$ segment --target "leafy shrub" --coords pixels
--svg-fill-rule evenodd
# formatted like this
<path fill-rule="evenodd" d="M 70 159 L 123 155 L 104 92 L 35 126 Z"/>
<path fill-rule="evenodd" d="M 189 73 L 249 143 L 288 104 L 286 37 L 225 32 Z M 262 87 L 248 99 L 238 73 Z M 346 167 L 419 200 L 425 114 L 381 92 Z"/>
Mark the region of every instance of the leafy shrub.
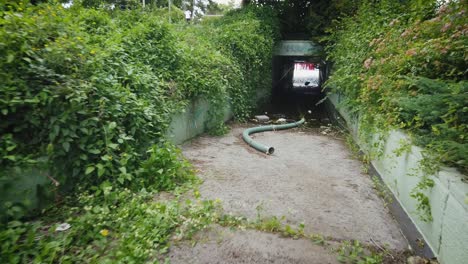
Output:
<path fill-rule="evenodd" d="M 161 9 L 143 11 L 138 9 L 108 11 L 78 7 L 65 9 L 60 5 L 50 4 L 30 5 L 27 1 L 0 5 L 0 55 L 7 59 L 0 62 L 0 75 L 3 81 L 0 85 L 0 114 L 2 118 L 0 125 L 0 168 L 0 188 L 7 188 L 9 182 L 30 170 L 35 171 L 43 178 L 60 184 L 60 191 L 73 191 L 78 185 L 87 189 L 107 181 L 136 190 L 141 188 L 170 189 L 186 179 L 189 168 L 176 149 L 165 143 L 163 137 L 173 115 L 182 109 L 187 102 L 197 97 L 205 97 L 212 106 L 208 126 L 219 133 L 225 132 L 223 108 L 229 103 L 233 106 L 236 117 L 244 119 L 255 105 L 255 90 L 269 81 L 268 70 L 275 33 L 274 18 L 267 18 L 267 23 L 261 22 L 260 11 L 253 9 L 234 12 L 226 17 L 200 26 L 188 26 L 184 23 L 173 25 L 167 24 L 167 14 Z M 15 208 L 8 200 L 8 208 Z M 44 189 L 51 189 L 47 183 Z"/>
<path fill-rule="evenodd" d="M 379 127 L 383 129 L 394 128 L 405 128 L 414 138 L 414 142 L 426 148 L 426 158 L 431 159 L 433 164 L 443 164 L 456 167 L 465 175 L 468 171 L 467 160 L 468 154 L 466 102 L 468 101 L 466 77 L 466 23 L 464 16 L 466 9 L 465 1 L 456 1 L 437 7 L 436 1 L 422 4 L 417 1 L 398 2 L 394 1 L 364 1 L 355 16 L 346 18 L 339 23 L 340 29 L 332 33 L 329 53 L 335 64 L 335 70 L 328 83 L 336 92 L 341 93 L 347 98 L 345 104 L 360 115 L 364 128 Z"/>
<path fill-rule="evenodd" d="M 165 86 L 160 74 L 171 70 L 172 62 L 178 60 L 173 55 L 172 39 L 166 25 L 151 22 L 146 28 L 140 23 L 126 30 L 125 34 L 115 34 L 111 39 L 108 32 L 103 39 L 106 43 L 87 43 L 91 38 L 85 20 L 84 29 L 76 25 L 73 13 L 58 6 L 45 5 L 37 7 L 29 7 L 19 16 L 14 12 L 4 12 L 1 37 L 3 46 L 2 53 L 9 58 L 2 66 L 2 76 L 5 80 L 0 91 L 3 100 L 0 107 L 4 116 L 1 134 L 10 138 L 10 149 L 15 151 L 14 156 L 31 155 L 38 161 L 44 154 L 54 177 L 60 182 L 68 181 L 72 184 L 78 179 L 84 184 L 96 184 L 106 178 L 119 178 L 122 167 L 131 173 L 137 168 L 139 156 L 144 155 L 147 148 L 158 141 L 168 122 L 170 114 L 177 110 L 177 104 L 165 97 Z M 12 157 L 1 159 L 0 164 L 5 165 Z M 102 19 L 102 24 L 109 25 L 109 19 Z M 156 70 L 153 65 L 167 65 Z M 98 16 L 107 17 L 102 11 Z M 91 14 L 96 17 L 96 10 Z"/>
<path fill-rule="evenodd" d="M 61 212 L 49 220 L 26 222 L 15 221 L 9 222 L 5 229 L 0 229 L 0 260 L 4 263 L 81 263 L 85 262 L 108 263 L 145 263 L 150 261 L 157 263 L 158 258 L 168 250 L 170 236 L 174 235 L 184 238 L 188 238 L 194 233 L 214 221 L 215 216 L 212 212 L 216 207 L 215 203 L 210 201 L 188 201 L 182 204 L 177 201 L 153 201 L 153 194 L 143 191 L 136 193 L 127 189 L 115 188 L 108 182 L 103 182 L 95 192 L 84 192 L 79 195 L 73 207 L 61 208 Z M 62 231 L 57 230 L 61 222 L 69 225 L 69 229 Z"/>
<path fill-rule="evenodd" d="M 148 150 L 149 156 L 146 160 L 142 162 L 140 171 L 138 174 L 134 184 L 139 184 L 140 188 L 145 188 L 152 189 L 156 191 L 161 190 L 171 190 L 178 186 L 179 186 L 186 182 L 194 179 L 191 166 L 185 159 L 181 158 L 182 157 L 180 149 L 176 148 L 171 144 L 166 143 L 160 146 L 154 146 Z"/>
<path fill-rule="evenodd" d="M 279 31 L 279 22 L 277 18 L 277 12 L 271 7 L 256 7 L 250 6 L 247 8 L 232 11 L 226 14 L 222 20 L 214 21 L 212 25 L 216 28 L 215 35 L 216 37 L 214 41 L 218 48 L 231 55 L 240 68 L 242 78 L 237 82 L 231 82 L 234 84 L 229 91 L 229 95 L 232 101 L 233 110 L 237 118 L 242 120 L 247 118 L 257 103 L 258 98 L 257 93 L 261 90 L 269 90 L 271 87 L 271 75 L 273 47 L 276 40 L 280 38 Z"/>
<path fill-rule="evenodd" d="M 208 126 L 219 133 L 225 130 L 222 111 L 228 103 L 233 106 L 236 117 L 245 118 L 256 103 L 255 92 L 258 87 L 268 84 L 268 68 L 275 33 L 274 18 L 261 17 L 256 9 L 234 12 L 227 17 L 198 26 L 187 26 L 181 17 L 182 24 L 168 24 L 168 13 L 162 9 L 111 11 L 83 8 L 77 5 L 67 10 L 56 4 L 30 5 L 28 1 L 0 4 L 0 56 L 7 59 L 0 61 L 0 116 L 0 245 L 0 262 L 16 263 L 33 262 L 73 263 L 77 262 L 130 263 L 155 262 L 167 249 L 170 236 L 188 237 L 214 220 L 214 203 L 210 201 L 186 201 L 154 202 L 154 195 L 160 191 L 175 191 L 196 181 L 190 164 L 182 156 L 180 150 L 165 140 L 164 136 L 172 116 L 183 109 L 188 101 L 202 96 L 212 105 Z M 29 214 L 34 204 L 28 200 L 28 190 L 40 202 L 36 207 L 45 211 L 40 220 Z M 44 209 L 40 198 L 54 199 L 62 205 L 54 212 Z M 27 183 L 31 184 L 22 197 L 5 196 Z M 64 232 L 57 231 L 58 222 L 70 223 L 70 229 Z M 38 176 L 43 180 L 38 182 L 29 179 Z M 87 1 L 88 6 L 100 2 Z"/>
<path fill-rule="evenodd" d="M 411 191 L 410 196 L 417 200 L 417 213 L 421 221 L 432 221 L 431 205 L 427 193 L 435 184 L 431 178 L 442 164 L 458 168 L 464 175 L 468 175 L 468 140 L 466 136 L 468 132 L 467 119 L 468 84 L 466 80 L 466 33 L 467 29 L 465 16 L 466 10 L 466 1 L 455 1 L 437 6 L 437 0 L 422 4 L 418 1 L 406 1 L 402 2 L 382 0 L 382 1 L 363 1 L 354 17 L 346 18 L 338 24 L 339 30 L 333 31 L 330 39 L 332 44 L 328 49 L 330 56 L 335 62 L 335 71 L 326 84 L 335 92 L 343 94 L 346 99 L 345 104 L 360 117 L 360 131 L 365 140 L 370 138 L 376 128 L 383 134 L 390 129 L 404 129 L 412 138 L 412 142 L 423 147 L 423 158 L 420 163 L 422 174 L 416 187 Z M 374 148 L 382 147 L 381 140 Z"/>
<path fill-rule="evenodd" d="M 186 98 L 205 98 L 210 102 L 209 117 L 205 126 L 211 129 L 211 133 L 218 134 L 223 133 L 224 129 L 224 110 L 225 106 L 231 103 L 228 93 L 239 81 L 241 77 L 239 67 L 232 59 L 221 52 L 218 49 L 207 36 L 212 36 L 217 33 L 210 27 L 201 27 L 191 26 L 182 28 L 176 33 L 179 40 L 178 47 L 182 52 L 181 62 L 182 66 L 178 74 L 178 82 L 182 84 Z"/>

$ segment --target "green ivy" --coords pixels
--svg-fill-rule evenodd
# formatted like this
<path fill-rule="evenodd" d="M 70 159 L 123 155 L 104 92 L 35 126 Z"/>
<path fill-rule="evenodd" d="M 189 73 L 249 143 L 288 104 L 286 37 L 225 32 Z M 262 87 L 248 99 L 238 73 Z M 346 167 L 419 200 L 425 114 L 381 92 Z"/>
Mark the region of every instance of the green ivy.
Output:
<path fill-rule="evenodd" d="M 369 142 L 376 129 L 383 135 L 392 129 L 403 129 L 410 135 L 413 143 L 424 148 L 424 159 L 420 164 L 424 175 L 434 174 L 442 165 L 455 167 L 466 176 L 468 171 L 468 138 L 468 119 L 466 103 L 468 99 L 468 84 L 466 80 L 466 45 L 468 41 L 466 35 L 466 1 L 455 1 L 439 5 L 437 1 L 422 2 L 418 1 L 362 1 L 355 16 L 345 18 L 330 27 L 331 35 L 325 38 L 330 44 L 328 48 L 330 59 L 334 61 L 334 71 L 326 85 L 336 93 L 342 94 L 347 99 L 344 103 L 351 111 L 359 116 L 361 133 L 364 142 Z M 430 216 L 429 202 L 425 193 L 430 189 L 427 179 L 421 179 L 421 183 L 412 191 L 412 196 L 418 200 L 420 209 Z M 377 153 L 383 144 L 377 144 Z"/>
<path fill-rule="evenodd" d="M 224 110 L 230 104 L 237 119 L 243 120 L 255 106 L 257 89 L 268 86 L 271 54 L 278 29 L 275 14 L 272 9 L 260 7 L 234 11 L 222 18 L 197 25 L 187 25 L 184 20 L 174 17 L 169 25 L 167 9 L 104 10 L 84 8 L 76 4 L 68 10 L 55 2 L 33 5 L 26 1 L 0 3 L 0 56 L 5 59 L 0 62 L 0 178 L 0 263 L 112 263 L 119 262 L 130 263 L 159 262 L 168 248 L 168 240 L 188 238 L 216 219 L 216 202 L 199 200 L 199 193 L 195 192 L 195 200 L 183 200 L 177 196 L 198 182 L 188 161 L 183 158 L 180 150 L 164 138 L 172 116 L 184 109 L 191 100 L 202 98 L 210 104 L 209 121 L 204 125 L 215 133 L 225 133 Z M 7 190 L 23 188 L 28 182 L 30 186 L 14 197 L 6 197 Z M 163 190 L 176 198 L 165 200 L 158 197 Z M 59 232 L 57 228 L 60 223 L 69 223 L 69 230 Z M 36 205 L 28 198 L 37 195 Z M 181 14 L 180 10 L 175 10 L 174 15 Z M 43 182 L 34 182 L 39 177 Z"/>
<path fill-rule="evenodd" d="M 211 106 L 206 127 L 218 134 L 226 132 L 224 124 L 224 109 L 230 104 L 237 119 L 244 119 L 256 105 L 256 89 L 267 87 L 269 67 L 274 38 L 278 34 L 272 9 L 264 8 L 271 17 L 263 15 L 262 7 L 235 11 L 220 19 L 198 25 L 188 25 L 182 20 L 173 20 L 174 24 L 168 24 L 167 10 L 156 9 L 110 10 L 88 9 L 75 5 L 67 10 L 59 4 L 47 3 L 32 6 L 28 1 L 0 4 L 0 55 L 7 60 L 0 61 L 0 113 L 2 120 L 0 124 L 0 189 L 10 188 L 9 183 L 26 175 L 28 171 L 37 171 L 42 178 L 60 183 L 59 192 L 73 193 L 78 185 L 87 189 L 105 182 L 137 190 L 150 187 L 156 189 L 172 187 L 180 182 L 177 178 L 178 170 L 187 166 L 177 158 L 176 150 L 165 142 L 164 136 L 173 115 L 181 111 L 190 100 L 203 97 Z M 21 204 L 0 198 L 0 209 L 16 208 L 10 212 L 20 211 Z M 51 189 L 48 184 L 43 188 Z"/>
<path fill-rule="evenodd" d="M 29 222 L 11 221 L 0 230 L 0 260 L 4 263 L 109 263 L 159 263 L 163 254 L 168 251 L 170 237 L 189 238 L 197 231 L 204 228 L 215 220 L 214 210 L 218 207 L 214 201 L 191 200 L 181 201 L 176 200 L 166 201 L 153 201 L 155 193 L 143 191 L 133 192 L 128 189 L 116 188 L 109 182 L 103 182 L 94 192 L 82 192 L 71 205 L 62 207 L 60 213 L 50 213 L 48 218 Z M 63 231 L 59 231 L 60 224 L 68 224 L 69 228 Z"/>

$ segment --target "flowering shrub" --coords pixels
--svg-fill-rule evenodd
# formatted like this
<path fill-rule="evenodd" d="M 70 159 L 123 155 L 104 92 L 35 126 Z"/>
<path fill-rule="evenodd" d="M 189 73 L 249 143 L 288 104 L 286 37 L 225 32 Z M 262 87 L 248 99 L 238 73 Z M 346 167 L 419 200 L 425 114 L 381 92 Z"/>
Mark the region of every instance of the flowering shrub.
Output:
<path fill-rule="evenodd" d="M 412 142 L 424 148 L 423 159 L 420 163 L 423 175 L 410 195 L 418 202 L 417 207 L 420 220 L 431 221 L 432 217 L 429 197 L 425 194 L 435 185 L 431 177 L 441 165 L 453 166 L 459 169 L 464 175 L 468 175 L 468 107 L 468 83 L 466 79 L 466 51 L 468 27 L 466 23 L 466 1 L 453 1 L 438 7 L 435 0 L 423 4 L 418 1 L 407 1 L 403 2 L 382 0 L 383 1 L 363 1 L 355 16 L 346 18 L 338 24 L 338 30 L 333 31 L 328 39 L 332 43 L 328 49 L 330 57 L 335 63 L 335 70 L 327 83 L 333 92 L 343 94 L 346 99 L 343 103 L 360 117 L 360 133 L 365 143 L 378 129 L 382 136 L 390 129 L 404 129 L 412 138 Z M 379 156 L 382 141 L 369 147 Z"/>
<path fill-rule="evenodd" d="M 419 5 L 412 1 L 402 3 L 394 1 L 380 1 L 376 3 L 364 0 L 356 16 L 344 19 L 341 23 L 341 29 L 333 32 L 331 38 L 333 43 L 329 49 L 330 57 L 335 63 L 335 70 L 327 85 L 336 92 L 344 94 L 347 99 L 346 104 L 354 111 L 359 113 L 364 127 L 397 128 L 405 129 L 413 136 L 413 142 L 426 148 L 425 156 L 432 164 L 442 164 L 456 167 L 463 173 L 468 173 L 468 137 L 468 118 L 466 106 L 468 99 L 468 84 L 466 80 L 466 50 L 468 27 L 466 23 L 466 1 L 454 1 L 437 8 L 434 0 L 431 4 Z"/>

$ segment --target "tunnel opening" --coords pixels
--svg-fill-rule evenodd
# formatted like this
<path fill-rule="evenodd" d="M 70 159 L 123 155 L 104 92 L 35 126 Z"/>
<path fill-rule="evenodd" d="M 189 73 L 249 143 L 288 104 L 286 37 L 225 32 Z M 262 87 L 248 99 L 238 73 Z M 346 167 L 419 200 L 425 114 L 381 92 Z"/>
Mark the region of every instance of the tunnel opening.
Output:
<path fill-rule="evenodd" d="M 322 58 L 307 56 L 274 56 L 273 60 L 272 87 L 272 95 L 274 101 L 281 102 L 285 97 L 289 96 L 296 97 L 300 96 L 323 97 L 322 85 L 326 78 L 326 62 L 321 59 Z"/>
<path fill-rule="evenodd" d="M 325 104 L 321 103 L 325 97 L 323 90 L 323 84 L 326 80 L 328 75 L 328 66 L 321 46 L 309 40 L 282 40 L 276 46 L 274 55 L 272 59 L 272 74 L 271 103 L 265 111 L 274 117 L 284 117 L 290 119 L 297 119 L 304 116 L 311 124 L 321 125 L 328 123 L 330 118 Z"/>

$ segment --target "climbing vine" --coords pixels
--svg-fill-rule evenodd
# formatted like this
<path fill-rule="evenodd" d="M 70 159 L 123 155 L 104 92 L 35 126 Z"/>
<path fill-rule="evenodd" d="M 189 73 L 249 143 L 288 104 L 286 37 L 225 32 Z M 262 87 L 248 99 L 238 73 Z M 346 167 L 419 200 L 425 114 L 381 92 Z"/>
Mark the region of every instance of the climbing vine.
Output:
<path fill-rule="evenodd" d="M 243 120 L 257 104 L 256 91 L 269 83 L 269 63 L 278 28 L 275 13 L 271 8 L 254 7 L 230 12 L 225 17 L 197 24 L 187 24 L 180 9 L 172 10 L 170 24 L 167 10 L 150 7 L 143 10 L 136 6 L 126 10 L 82 7 L 78 0 L 69 9 L 54 1 L 28 1 L 0 2 L 0 57 L 5 58 L 0 63 L 0 188 L 0 262 L 16 263 L 31 262 L 124 262 L 139 263 L 149 261 L 155 262 L 167 250 L 169 238 L 174 235 L 181 238 L 189 237 L 213 219 L 214 201 L 200 201 L 198 192 L 194 192 L 195 199 L 184 201 L 176 199 L 182 191 L 193 188 L 197 181 L 191 166 L 165 137 L 172 116 L 182 111 L 190 101 L 201 98 L 210 104 L 209 121 L 204 125 L 216 133 L 225 133 L 223 110 L 230 104 L 236 118 Z M 176 198 L 167 201 L 156 198 L 164 190 Z"/>
<path fill-rule="evenodd" d="M 112 10 L 88 9 L 76 5 L 68 9 L 59 4 L 47 4 L 31 5 L 27 0 L 0 5 L 0 55 L 7 60 L 1 61 L 0 108 L 2 119 L 0 126 L 0 177 L 3 182 L 23 181 L 22 177 L 28 169 L 35 171 L 43 178 L 49 177 L 70 191 L 77 184 L 90 187 L 107 180 L 122 186 L 140 188 L 139 180 L 149 174 L 143 165 L 159 149 L 171 151 L 163 136 L 173 115 L 182 110 L 187 103 L 195 98 L 204 98 L 211 106 L 207 127 L 218 133 L 225 131 L 223 110 L 230 104 L 238 120 L 245 118 L 256 104 L 256 90 L 269 82 L 267 75 L 276 29 L 273 10 L 266 8 L 262 18 L 262 8 L 251 7 L 245 10 L 233 11 L 224 18 L 198 25 L 187 25 L 181 16 L 170 25 L 163 9 Z M 176 157 L 169 156 L 168 160 L 174 159 L 172 166 L 177 166 Z M 9 188 L 7 184 L 1 184 L 0 188 Z"/>

